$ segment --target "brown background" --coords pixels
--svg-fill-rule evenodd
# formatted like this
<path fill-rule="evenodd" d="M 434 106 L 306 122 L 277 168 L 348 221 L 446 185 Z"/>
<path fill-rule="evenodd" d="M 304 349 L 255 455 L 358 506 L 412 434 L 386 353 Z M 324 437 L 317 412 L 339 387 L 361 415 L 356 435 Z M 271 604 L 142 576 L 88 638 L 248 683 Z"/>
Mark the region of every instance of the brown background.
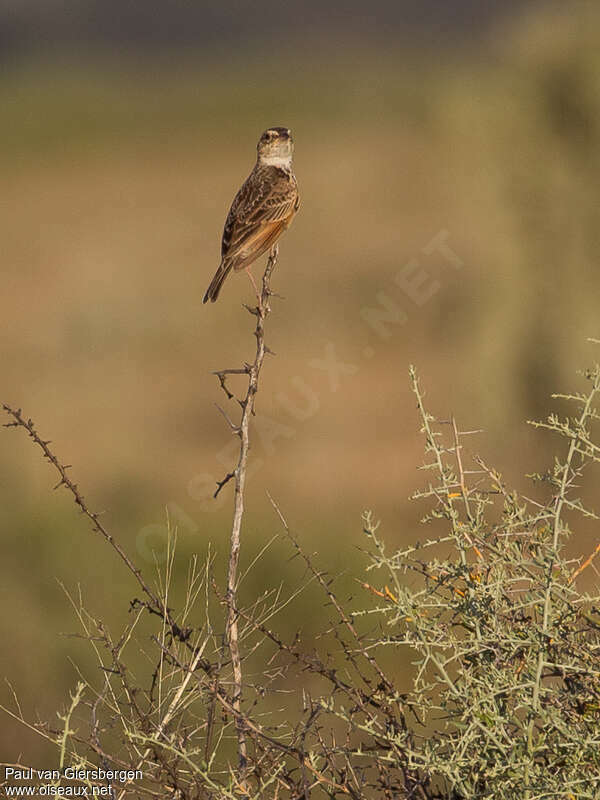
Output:
<path fill-rule="evenodd" d="M 4 68 L 0 83 L 0 158 L 2 162 L 0 400 L 21 407 L 69 464 L 93 508 L 106 511 L 105 522 L 145 570 L 154 571 L 152 551 L 163 554 L 167 515 L 178 528 L 177 580 L 183 580 L 191 553 L 205 557 L 209 541 L 217 554 L 216 575 L 222 574 L 231 510 L 230 490 L 214 503 L 209 490 L 232 462 L 231 435 L 213 403 L 223 400 L 210 370 L 238 365 L 252 354 L 251 319 L 240 305 L 253 297 L 244 275 L 229 279 L 217 305 L 201 306 L 202 295 L 217 265 L 221 230 L 230 200 L 252 166 L 257 135 L 270 124 L 292 127 L 303 208 L 282 243 L 274 286 L 286 299 L 275 302 L 267 339 L 277 356 L 266 363 L 255 428 L 243 550 L 246 565 L 280 528 L 264 494 L 268 488 L 320 565 L 348 581 L 363 574 L 361 512 L 372 507 L 391 549 L 422 534 L 417 522 L 424 510 L 407 499 L 421 483 L 422 442 L 408 380 L 408 364 L 417 365 L 432 412 L 486 431 L 471 443 L 513 483 L 530 491 L 523 473 L 547 466 L 554 444 L 524 423 L 549 412 L 549 393 L 577 386 L 575 372 L 598 356 L 585 337 L 598 336 L 600 18 L 589 4 L 571 4 L 567 14 L 547 4 L 501 17 L 475 18 L 466 3 L 442 19 L 433 4 L 424 19 L 404 22 L 390 7 L 366 28 L 356 8 L 345 16 L 306 14 L 306 27 L 285 28 L 285 18 L 263 27 L 244 10 L 226 30 L 208 6 L 195 38 L 174 11 L 171 38 L 162 24 L 115 26 L 90 2 L 85 19 L 58 10 L 46 26 L 36 3 L 6 8 L 2 19 Z M 64 491 L 51 494 L 54 476 L 21 432 L 5 431 L 0 438 L 1 675 L 13 684 L 28 718 L 53 718 L 77 680 L 73 662 L 93 678 L 96 669 L 84 643 L 58 634 L 77 630 L 76 619 L 56 579 L 74 593 L 80 583 L 88 608 L 118 630 L 136 589 L 105 548 L 87 529 Z M 303 582 L 285 543 L 275 541 L 245 582 L 248 597 L 267 586 Z M 42 742 L 5 716 L 0 721 L 0 758 L 51 767 Z M 316 627 L 322 606 L 308 591 L 280 620 L 282 630 Z M 376 331 L 364 318 L 382 303 L 407 317 Z M 424 301 L 417 302 L 395 278 L 422 269 Z M 445 236 L 455 264 L 442 251 L 425 252 L 435 236 Z M 321 368 L 327 358 L 345 366 L 341 373 Z M 0 700 L 11 705 L 10 689 L 3 687 Z"/>

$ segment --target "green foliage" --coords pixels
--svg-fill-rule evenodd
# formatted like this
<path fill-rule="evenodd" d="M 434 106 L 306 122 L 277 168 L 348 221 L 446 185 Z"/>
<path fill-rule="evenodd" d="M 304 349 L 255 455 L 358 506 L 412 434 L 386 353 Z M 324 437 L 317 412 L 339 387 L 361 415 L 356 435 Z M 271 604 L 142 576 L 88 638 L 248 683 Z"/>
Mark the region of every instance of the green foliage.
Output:
<path fill-rule="evenodd" d="M 464 471 L 461 457 L 462 437 L 454 422 L 445 424 L 451 429 L 451 443 L 447 446 L 435 420 L 425 409 L 416 375 L 412 374 L 429 459 L 423 468 L 436 477 L 414 497 L 427 499 L 432 507 L 424 521 L 442 523 L 444 535 L 388 556 L 369 514 L 364 528 L 376 547 L 372 568 L 388 570 L 391 588 L 386 591 L 386 604 L 377 609 L 389 634 L 380 644 L 395 648 L 408 647 L 416 656 L 413 689 L 405 700 L 414 720 L 409 734 L 387 742 L 397 761 L 407 759 L 432 787 L 437 781 L 441 797 L 486 798 L 598 797 L 600 790 L 600 663 L 598 659 L 600 620 L 599 598 L 579 591 L 575 582 L 587 561 L 578 568 L 565 556 L 565 544 L 572 533 L 568 520 L 569 512 L 599 519 L 577 496 L 586 468 L 600 461 L 600 447 L 593 442 L 592 429 L 598 414 L 596 403 L 600 386 L 599 366 L 584 375 L 590 385 L 587 394 L 556 395 L 576 405 L 576 415 L 561 420 L 554 414 L 538 425 L 559 434 L 566 441 L 567 451 L 548 472 L 535 478 L 551 487 L 548 501 L 542 505 L 507 489 L 499 475 L 477 458 L 478 470 Z M 470 489 L 466 483 L 476 477 L 478 482 Z M 438 555 L 441 547 L 449 551 L 445 558 Z"/>

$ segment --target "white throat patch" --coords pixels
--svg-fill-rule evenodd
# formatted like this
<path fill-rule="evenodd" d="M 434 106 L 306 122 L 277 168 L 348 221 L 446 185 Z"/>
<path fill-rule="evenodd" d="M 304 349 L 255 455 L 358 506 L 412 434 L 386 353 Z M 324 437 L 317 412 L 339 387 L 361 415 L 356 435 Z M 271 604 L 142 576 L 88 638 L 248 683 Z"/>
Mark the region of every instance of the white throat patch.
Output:
<path fill-rule="evenodd" d="M 290 169 L 292 160 L 291 154 L 290 156 L 276 156 L 265 156 L 261 157 L 261 163 L 265 165 L 286 168 Z"/>

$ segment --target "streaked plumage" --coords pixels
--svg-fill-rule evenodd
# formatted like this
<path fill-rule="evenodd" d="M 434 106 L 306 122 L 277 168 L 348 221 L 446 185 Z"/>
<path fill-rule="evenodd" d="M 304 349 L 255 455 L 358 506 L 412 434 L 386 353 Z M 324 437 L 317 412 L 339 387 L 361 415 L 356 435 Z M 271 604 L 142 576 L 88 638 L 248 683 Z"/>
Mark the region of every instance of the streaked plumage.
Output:
<path fill-rule="evenodd" d="M 252 279 L 249 266 L 272 247 L 291 222 L 299 206 L 297 184 L 292 167 L 293 142 L 290 131 L 286 128 L 276 127 L 265 131 L 258 142 L 256 165 L 236 195 L 226 220 L 222 238 L 221 263 L 202 301 L 216 301 L 223 283 L 232 268 L 236 271 L 246 269 Z"/>

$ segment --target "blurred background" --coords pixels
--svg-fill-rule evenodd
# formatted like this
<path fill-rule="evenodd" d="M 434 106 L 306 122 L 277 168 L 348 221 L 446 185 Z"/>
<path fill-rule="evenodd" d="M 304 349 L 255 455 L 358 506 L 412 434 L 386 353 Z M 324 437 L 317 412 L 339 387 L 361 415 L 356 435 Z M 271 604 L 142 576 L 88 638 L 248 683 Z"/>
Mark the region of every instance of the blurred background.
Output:
<path fill-rule="evenodd" d="M 268 325 L 268 344 L 278 354 L 266 363 L 257 407 L 242 554 L 245 565 L 281 529 L 264 493 L 268 489 L 321 567 L 348 579 L 363 575 L 361 512 L 372 507 L 391 550 L 424 534 L 417 524 L 425 509 L 407 499 L 421 484 L 422 442 L 407 367 L 416 364 L 432 412 L 443 418 L 454 414 L 463 428 L 485 429 L 471 444 L 513 484 L 530 491 L 524 473 L 546 467 L 556 444 L 524 423 L 550 411 L 549 393 L 577 387 L 575 372 L 598 356 L 586 338 L 599 335 L 600 15 L 594 3 L 454 1 L 260 3 L 4 0 L 0 6 L 0 169 L 2 174 L 0 400 L 22 408 L 72 470 L 86 497 L 127 551 L 150 575 L 164 552 L 167 517 L 178 527 L 177 576 L 185 576 L 190 554 L 217 551 L 216 575 L 224 579 L 232 500 L 231 485 L 212 501 L 214 485 L 233 465 L 236 444 L 214 404 L 225 401 L 211 370 L 238 366 L 253 355 L 252 319 L 240 306 L 253 298 L 245 275 L 231 276 L 215 306 L 200 302 L 218 263 L 222 225 L 233 196 L 254 163 L 256 142 L 264 127 L 286 124 L 294 132 L 302 208 L 281 246 L 274 287 L 281 294 Z M 91 533 L 65 491 L 50 492 L 57 478 L 22 431 L 5 430 L 0 437 L 1 678 L 10 680 L 28 718 L 54 719 L 81 669 L 92 678 L 99 673 L 84 643 L 69 636 L 78 624 L 58 581 L 82 595 L 90 610 L 118 632 L 137 589 L 100 539 Z M 303 575 L 284 542 L 274 542 L 243 584 L 248 598 L 266 587 L 302 583 Z M 51 767 L 43 742 L 5 716 L 0 719 L 0 760 Z M 318 628 L 323 602 L 309 591 L 278 620 L 282 631 Z M 11 704 L 11 691 L 4 685 L 0 702 Z M 586 551 L 593 531 L 575 543 Z"/>

